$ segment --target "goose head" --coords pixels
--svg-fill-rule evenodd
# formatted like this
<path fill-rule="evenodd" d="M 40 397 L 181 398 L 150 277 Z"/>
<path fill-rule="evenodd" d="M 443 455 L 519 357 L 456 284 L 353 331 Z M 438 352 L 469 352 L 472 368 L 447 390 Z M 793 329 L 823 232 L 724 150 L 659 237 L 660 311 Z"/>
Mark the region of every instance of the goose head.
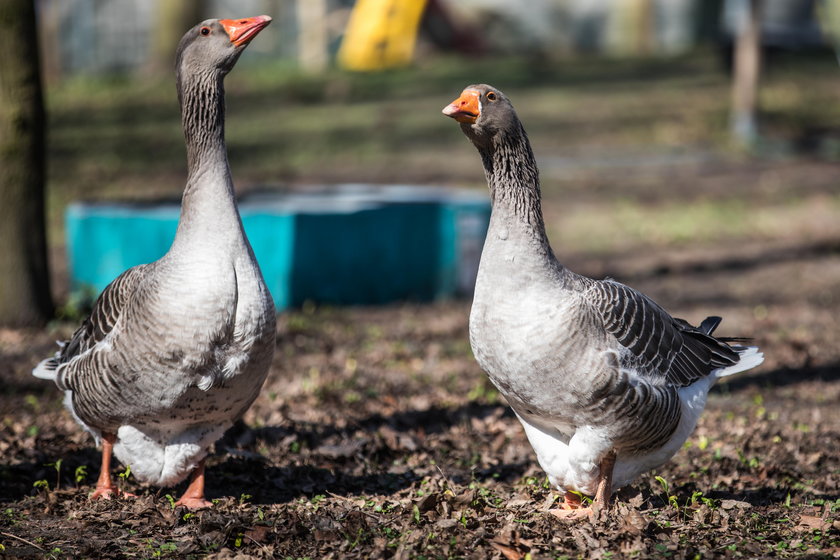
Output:
<path fill-rule="evenodd" d="M 252 39 L 272 21 L 269 16 L 264 15 L 254 17 L 235 19 L 208 19 L 196 25 L 183 36 L 177 48 L 176 67 L 179 74 L 197 75 L 216 74 L 223 76 L 231 70 L 241 54 Z"/>
<path fill-rule="evenodd" d="M 469 85 L 462 91 L 461 95 L 442 110 L 443 114 L 452 118 L 459 122 L 464 133 L 476 144 L 482 144 L 498 136 L 520 128 L 519 120 L 511 103 L 505 94 L 495 87 L 485 84 Z"/>

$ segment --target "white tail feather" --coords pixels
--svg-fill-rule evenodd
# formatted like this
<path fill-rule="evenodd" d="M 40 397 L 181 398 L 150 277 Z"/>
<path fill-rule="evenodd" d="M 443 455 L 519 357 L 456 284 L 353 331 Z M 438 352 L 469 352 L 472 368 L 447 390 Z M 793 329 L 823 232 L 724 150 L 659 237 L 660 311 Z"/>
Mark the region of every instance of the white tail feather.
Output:
<path fill-rule="evenodd" d="M 738 348 L 738 352 L 740 357 L 739 361 L 735 364 L 726 368 L 717 369 L 714 373 L 715 377 L 724 377 L 745 371 L 753 368 L 761 364 L 764 359 L 763 353 L 759 351 L 758 347 L 752 346 L 750 347 Z"/>
<path fill-rule="evenodd" d="M 55 358 L 48 358 L 38 363 L 32 371 L 32 375 L 38 378 L 55 381 L 57 373 L 57 364 Z"/>

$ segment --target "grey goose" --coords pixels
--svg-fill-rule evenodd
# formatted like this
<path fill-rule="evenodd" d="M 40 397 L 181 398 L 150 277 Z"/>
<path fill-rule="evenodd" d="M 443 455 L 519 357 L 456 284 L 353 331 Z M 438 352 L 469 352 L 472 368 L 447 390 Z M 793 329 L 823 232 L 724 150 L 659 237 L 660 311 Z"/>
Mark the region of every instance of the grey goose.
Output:
<path fill-rule="evenodd" d="M 177 89 L 187 150 L 188 174 L 176 236 L 168 252 L 157 261 L 130 268 L 114 280 L 99 296 L 90 315 L 54 356 L 39 363 L 33 371 L 34 376 L 52 380 L 65 394 L 65 404 L 77 421 L 102 444 L 102 469 L 92 498 L 110 497 L 118 493 L 109 472 L 112 451 L 140 481 L 170 487 L 190 476 L 190 484 L 177 504 L 193 508 L 211 506 L 204 496 L 204 465 L 209 447 L 247 410 L 257 396 L 266 377 L 274 351 L 276 322 L 273 302 L 245 234 L 236 203 L 224 137 L 224 79 L 250 41 L 272 20 L 267 15 L 235 20 L 207 20 L 190 29 L 178 44 L 176 60 Z"/>
<path fill-rule="evenodd" d="M 442 113 L 455 119 L 481 156 L 491 199 L 491 218 L 481 258 L 469 323 L 470 342 L 475 358 L 515 412 L 551 484 L 566 494 L 560 515 L 577 516 L 594 510 L 582 507 L 579 494 L 595 495 L 596 509 L 608 508 L 610 493 L 669 460 L 688 438 L 705 406 L 707 395 L 716 379 L 752 368 L 764 361 L 757 347 L 730 344 L 736 340 L 715 338 L 712 333 L 721 320 L 712 316 L 696 327 L 672 316 L 642 293 L 611 279 L 595 280 L 574 273 L 557 261 L 545 233 L 538 170 L 525 130 L 507 96 L 490 85 L 470 85 Z"/>

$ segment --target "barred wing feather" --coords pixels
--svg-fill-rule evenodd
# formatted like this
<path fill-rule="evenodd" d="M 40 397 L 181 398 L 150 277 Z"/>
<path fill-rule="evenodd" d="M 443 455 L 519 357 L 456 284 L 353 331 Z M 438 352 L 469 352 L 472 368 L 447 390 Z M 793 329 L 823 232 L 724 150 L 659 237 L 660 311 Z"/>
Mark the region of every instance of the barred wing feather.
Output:
<path fill-rule="evenodd" d="M 711 334 L 720 322 L 720 318 L 710 317 L 703 321 L 699 327 L 694 327 L 684 320 L 672 317 L 656 303 L 638 291 L 614 281 L 607 280 L 594 283 L 588 294 L 601 317 L 606 331 L 615 337 L 621 346 L 626 349 L 622 356 L 622 367 L 632 368 L 641 374 L 656 379 L 662 379 L 677 387 L 688 386 L 719 368 L 727 368 L 740 362 L 739 347 L 733 347 Z"/>
<path fill-rule="evenodd" d="M 116 324 L 127 302 L 144 276 L 146 270 L 149 265 L 143 264 L 128 269 L 109 284 L 98 297 L 89 316 L 74 333 L 69 341 L 59 342 L 60 350 L 52 357 L 44 360 L 37 365 L 33 372 L 36 377 L 48 379 L 55 379 L 56 371 L 59 366 L 88 351 L 104 339 L 112 330 Z"/>

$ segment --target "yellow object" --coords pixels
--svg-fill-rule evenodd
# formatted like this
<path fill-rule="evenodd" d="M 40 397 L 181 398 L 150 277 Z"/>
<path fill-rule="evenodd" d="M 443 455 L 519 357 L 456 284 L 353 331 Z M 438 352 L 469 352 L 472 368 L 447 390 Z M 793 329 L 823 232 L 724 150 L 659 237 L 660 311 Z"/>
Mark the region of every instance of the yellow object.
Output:
<path fill-rule="evenodd" d="M 345 69 L 360 71 L 373 71 L 402 66 L 411 62 L 420 22 L 427 0 L 358 0 L 353 9 L 338 55 L 339 62 Z"/>

